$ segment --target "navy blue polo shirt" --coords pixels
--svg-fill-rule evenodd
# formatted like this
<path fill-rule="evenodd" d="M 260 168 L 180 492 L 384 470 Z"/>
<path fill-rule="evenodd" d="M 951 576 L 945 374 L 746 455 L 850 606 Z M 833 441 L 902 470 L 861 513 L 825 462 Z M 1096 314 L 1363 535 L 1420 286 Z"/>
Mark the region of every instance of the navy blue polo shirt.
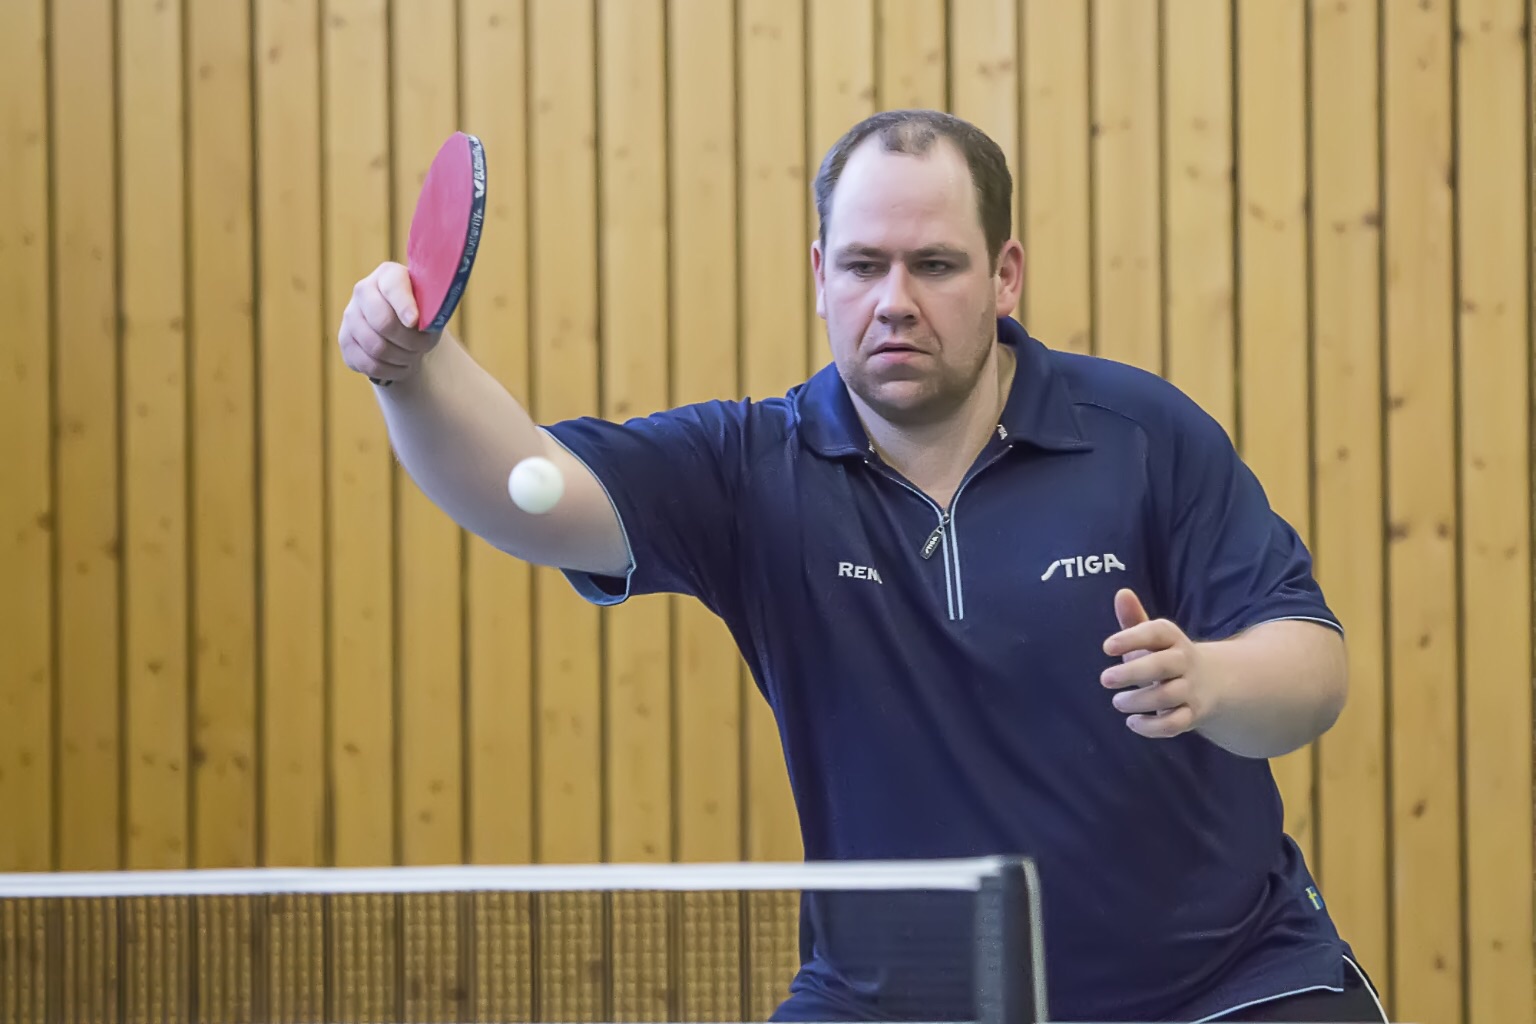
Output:
<path fill-rule="evenodd" d="M 670 592 L 694 596 L 726 622 L 777 720 L 808 859 L 940 858 L 1009 853 L 1035 857 L 1040 872 L 1051 1019 L 1192 1019 L 1300 989 L 1342 986 L 1346 946 L 1335 931 L 1297 847 L 1282 831 L 1282 805 L 1267 762 L 1232 755 L 1196 734 L 1156 741 L 1133 734 L 1100 682 L 1118 587 L 1133 587 L 1153 617 L 1170 617 L 1196 640 L 1225 638 L 1264 621 L 1301 617 L 1339 628 L 1312 575 L 1310 556 L 1213 419 L 1163 379 L 1121 363 L 1049 350 L 1006 317 L 998 333 L 1019 359 L 1000 424 L 945 511 L 874 455 L 841 379 L 830 365 L 780 398 L 699 403 L 618 424 L 583 417 L 547 428 L 601 480 L 620 517 L 633 565 L 622 579 L 566 573 L 585 599 L 609 605 L 636 594 Z M 804 902 L 805 960 L 781 1019 L 964 1019 L 975 1016 L 969 1002 L 969 909 L 933 897 L 816 895 Z"/>

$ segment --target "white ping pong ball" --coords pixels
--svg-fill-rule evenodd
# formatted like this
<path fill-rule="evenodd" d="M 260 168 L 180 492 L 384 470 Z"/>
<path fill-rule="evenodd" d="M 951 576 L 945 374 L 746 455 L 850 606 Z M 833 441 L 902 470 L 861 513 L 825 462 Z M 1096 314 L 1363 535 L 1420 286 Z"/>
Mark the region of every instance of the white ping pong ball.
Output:
<path fill-rule="evenodd" d="M 508 488 L 511 499 L 519 508 L 528 513 L 538 515 L 547 513 L 558 503 L 563 494 L 563 477 L 558 467 L 550 460 L 541 456 L 534 456 L 521 460 L 509 475 Z"/>

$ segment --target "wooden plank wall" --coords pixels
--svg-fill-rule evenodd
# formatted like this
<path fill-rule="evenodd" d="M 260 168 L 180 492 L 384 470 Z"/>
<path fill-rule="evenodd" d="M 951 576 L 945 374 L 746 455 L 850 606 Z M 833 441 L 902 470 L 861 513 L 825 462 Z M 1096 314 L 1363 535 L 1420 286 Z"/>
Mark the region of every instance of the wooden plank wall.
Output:
<path fill-rule="evenodd" d="M 1225 425 L 1316 554 L 1323 586 L 1351 632 L 1352 701 L 1330 736 L 1277 763 L 1292 831 L 1312 859 L 1332 908 L 1402 1018 L 1438 1023 L 1536 1020 L 1532 1006 L 1531 0 L 461 0 L 12 0 L 0 47 L 0 393 L 0 809 L 0 869 L 786 858 L 800 852 L 774 729 L 723 629 L 694 603 L 657 598 L 598 613 L 551 573 L 510 562 L 448 524 L 393 465 L 371 393 L 337 361 L 333 334 L 353 281 L 402 249 L 413 194 L 435 143 L 455 127 L 478 132 L 489 147 L 491 207 L 476 281 L 455 324 L 471 351 L 540 417 L 632 414 L 705 397 L 779 393 L 826 359 L 808 277 L 809 181 L 826 147 L 856 118 L 881 107 L 950 108 L 993 133 L 1010 157 L 1030 274 L 1020 319 L 1049 344 L 1149 366 L 1189 391 Z M 794 908 L 785 904 L 742 939 L 788 965 Z M 749 1012 L 766 1012 L 778 991 L 766 972 Z M 739 908 L 717 901 L 697 909 L 726 927 Z M 714 963 L 719 943 L 707 936 L 683 958 Z M 362 915 L 381 936 L 394 927 L 387 906 Z"/>

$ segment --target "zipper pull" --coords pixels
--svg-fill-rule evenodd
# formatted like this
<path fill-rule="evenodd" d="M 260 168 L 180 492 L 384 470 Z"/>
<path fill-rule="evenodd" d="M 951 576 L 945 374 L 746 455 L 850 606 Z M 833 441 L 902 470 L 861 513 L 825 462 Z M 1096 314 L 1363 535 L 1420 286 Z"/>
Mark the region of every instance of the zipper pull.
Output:
<path fill-rule="evenodd" d="M 946 510 L 941 516 L 939 524 L 935 530 L 930 534 L 921 550 L 921 557 L 926 560 L 930 558 L 937 549 L 942 539 L 945 528 L 949 520 L 949 514 Z"/>

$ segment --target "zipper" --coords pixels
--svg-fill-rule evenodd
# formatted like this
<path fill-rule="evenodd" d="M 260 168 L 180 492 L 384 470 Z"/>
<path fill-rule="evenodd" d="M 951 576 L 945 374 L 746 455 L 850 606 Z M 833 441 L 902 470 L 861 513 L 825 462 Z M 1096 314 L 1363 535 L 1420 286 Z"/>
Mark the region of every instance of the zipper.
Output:
<path fill-rule="evenodd" d="M 956 619 L 964 619 L 963 587 L 961 580 L 959 541 L 957 528 L 947 529 L 948 557 L 952 558 L 954 564 L 955 594 L 956 609 L 952 617 Z M 1012 448 L 1012 444 L 1004 440 L 1003 446 L 962 481 L 951 500 L 949 509 L 940 524 L 940 531 L 949 526 L 956 509 L 959 498 L 968 484 L 998 460 Z M 1006 436 L 1000 423 L 998 427 L 1000 437 Z"/>
<path fill-rule="evenodd" d="M 919 553 L 925 560 L 930 559 L 936 550 L 942 547 L 944 551 L 944 561 L 946 596 L 949 618 L 953 620 L 957 619 L 955 586 L 952 578 L 950 562 L 946 540 L 946 529 L 951 519 L 952 511 L 942 509 L 927 495 L 896 474 L 888 471 L 881 467 L 879 471 L 881 475 L 893 480 L 916 495 L 933 509 L 939 518 L 938 527 L 928 536 Z"/>
<path fill-rule="evenodd" d="M 945 529 L 950 519 L 950 511 L 941 511 L 939 525 L 928 537 L 921 550 L 921 557 L 926 560 L 930 559 L 944 538 Z"/>
<path fill-rule="evenodd" d="M 956 621 L 964 618 L 963 591 L 961 584 L 957 533 L 952 524 L 959 498 L 968 484 L 1005 454 L 1013 446 L 1005 442 L 1001 450 L 979 466 L 962 481 L 952 498 L 947 509 L 942 509 L 926 494 L 879 463 L 865 460 L 884 476 L 894 481 L 913 493 L 930 506 L 938 516 L 938 524 L 925 540 L 919 552 L 923 560 L 930 560 L 935 553 L 942 550 L 944 561 L 946 592 L 949 620 Z"/>

